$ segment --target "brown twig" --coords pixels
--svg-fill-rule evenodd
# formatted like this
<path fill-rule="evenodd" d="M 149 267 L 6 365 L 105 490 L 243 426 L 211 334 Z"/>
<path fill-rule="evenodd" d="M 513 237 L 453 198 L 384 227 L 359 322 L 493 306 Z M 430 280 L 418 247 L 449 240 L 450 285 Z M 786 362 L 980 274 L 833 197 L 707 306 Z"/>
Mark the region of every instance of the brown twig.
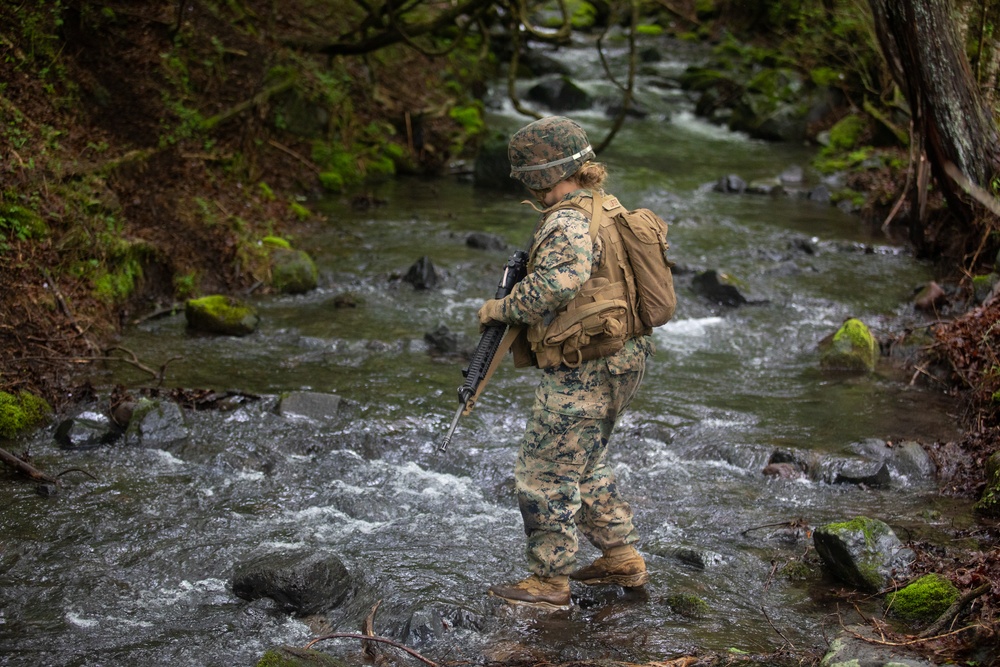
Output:
<path fill-rule="evenodd" d="M 0 460 L 14 468 L 18 471 L 37 481 L 43 481 L 60 486 L 61 484 L 57 477 L 51 476 L 3 449 L 0 449 Z"/>

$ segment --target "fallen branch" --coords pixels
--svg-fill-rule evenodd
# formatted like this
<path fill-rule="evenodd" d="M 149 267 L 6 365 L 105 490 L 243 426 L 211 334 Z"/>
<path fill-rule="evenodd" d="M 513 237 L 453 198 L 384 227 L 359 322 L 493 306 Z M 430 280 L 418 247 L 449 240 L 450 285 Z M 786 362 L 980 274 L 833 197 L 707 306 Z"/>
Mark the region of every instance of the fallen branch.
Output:
<path fill-rule="evenodd" d="M 210 130 L 217 126 L 249 109 L 259 105 L 265 102 L 272 96 L 291 88 L 295 81 L 295 77 L 289 77 L 261 91 L 248 100 L 246 100 L 223 112 L 203 121 L 202 128 L 206 130 Z"/>
<path fill-rule="evenodd" d="M 48 474 L 42 471 L 5 450 L 0 449 L 0 460 L 14 468 L 18 471 L 37 481 L 42 481 L 61 486 L 59 479 Z"/>

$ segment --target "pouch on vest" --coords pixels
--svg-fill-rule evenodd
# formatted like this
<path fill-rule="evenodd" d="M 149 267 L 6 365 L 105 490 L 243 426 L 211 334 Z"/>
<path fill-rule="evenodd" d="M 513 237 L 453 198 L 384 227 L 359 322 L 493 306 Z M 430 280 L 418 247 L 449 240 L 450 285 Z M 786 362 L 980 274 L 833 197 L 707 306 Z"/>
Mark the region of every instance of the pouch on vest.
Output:
<path fill-rule="evenodd" d="M 638 302 L 639 317 L 647 327 L 656 327 L 665 324 L 673 316 L 676 306 L 676 296 L 674 290 L 671 269 L 674 264 L 667 259 L 667 224 L 650 209 L 637 209 L 633 211 L 623 210 L 616 214 L 616 222 L 626 248 L 634 276 Z"/>
<path fill-rule="evenodd" d="M 622 348 L 628 336 L 627 316 L 629 308 L 623 285 L 599 278 L 578 293 L 567 309 L 561 312 L 548 324 L 529 328 L 528 339 L 535 354 L 537 365 L 542 368 L 564 364 L 569 367 L 578 367 L 582 362 L 611 355 Z"/>

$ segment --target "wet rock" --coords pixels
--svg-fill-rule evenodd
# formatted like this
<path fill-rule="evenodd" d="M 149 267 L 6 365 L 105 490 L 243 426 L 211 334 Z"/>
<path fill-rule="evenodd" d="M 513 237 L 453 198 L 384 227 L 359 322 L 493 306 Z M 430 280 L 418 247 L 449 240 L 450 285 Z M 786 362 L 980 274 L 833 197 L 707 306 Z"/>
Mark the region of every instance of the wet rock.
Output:
<path fill-rule="evenodd" d="M 342 404 L 342 397 L 335 394 L 303 391 L 293 391 L 282 397 L 277 407 L 278 414 L 288 417 L 304 417 L 316 421 L 323 421 L 337 416 Z"/>
<path fill-rule="evenodd" d="M 497 235 L 483 232 L 472 232 L 466 238 L 466 245 L 472 248 L 484 250 L 505 250 L 509 247 L 507 241 Z"/>
<path fill-rule="evenodd" d="M 847 522 L 827 524 L 816 529 L 813 534 L 814 544 L 825 566 L 836 578 L 861 590 L 877 592 L 890 583 L 893 577 L 897 579 L 905 576 L 915 556 L 911 550 L 903 547 L 899 539 L 888 525 L 879 520 L 866 517 L 859 517 Z"/>
<path fill-rule="evenodd" d="M 947 301 L 947 293 L 936 281 L 931 281 L 919 290 L 914 299 L 914 306 L 917 310 L 926 311 L 934 311 L 941 306 Z"/>
<path fill-rule="evenodd" d="M 327 653 L 321 651 L 290 646 L 279 646 L 268 649 L 257 663 L 257 667 L 348 667 L 347 663 Z"/>
<path fill-rule="evenodd" d="M 471 356 L 473 345 L 468 336 L 459 332 L 452 332 L 445 324 L 440 324 L 437 328 L 424 334 L 424 339 L 428 346 L 431 353 L 443 355 L 466 355 Z"/>
<path fill-rule="evenodd" d="M 821 667 L 903 667 L 933 667 L 934 664 L 909 651 L 904 647 L 887 645 L 881 637 L 875 636 L 870 626 L 847 626 L 841 635 L 832 641 L 827 652 L 820 662 Z"/>
<path fill-rule="evenodd" d="M 735 286 L 721 282 L 718 273 L 713 269 L 694 275 L 692 285 L 696 292 L 713 302 L 724 306 L 737 307 L 747 303 L 747 299 L 743 296 Z"/>
<path fill-rule="evenodd" d="M 888 466 L 885 462 L 859 461 L 849 461 L 844 464 L 834 477 L 834 484 L 850 484 L 874 488 L 889 488 L 891 477 Z"/>
<path fill-rule="evenodd" d="M 784 186 L 775 179 L 767 179 L 763 180 L 756 180 L 749 183 L 746 188 L 746 193 L 748 194 L 778 197 L 787 194 Z"/>
<path fill-rule="evenodd" d="M 271 251 L 271 284 L 279 292 L 285 294 L 301 294 L 316 289 L 318 282 L 318 270 L 312 258 L 305 251 L 281 248 L 276 248 Z"/>
<path fill-rule="evenodd" d="M 537 77 L 549 75 L 568 75 L 571 73 L 568 67 L 561 62 L 549 55 L 537 49 L 527 49 L 520 55 L 520 65 L 525 68 L 530 75 Z"/>
<path fill-rule="evenodd" d="M 36 484 L 35 491 L 38 495 L 45 497 L 53 497 L 59 494 L 59 487 L 57 484 L 49 483 Z"/>
<path fill-rule="evenodd" d="M 821 184 L 810 190 L 807 195 L 807 199 L 811 201 L 828 204 L 831 200 L 831 192 L 827 186 Z"/>
<path fill-rule="evenodd" d="M 237 565 L 232 582 L 233 593 L 242 599 L 252 601 L 264 597 L 270 598 L 285 612 L 301 616 L 319 613 L 335 608 L 346 598 L 352 583 L 351 575 L 340 559 L 331 554 L 300 552 L 269 553 L 257 556 L 247 562 Z"/>
<path fill-rule="evenodd" d="M 936 466 L 930 456 L 922 446 L 917 441 L 906 441 L 895 443 L 890 443 L 880 439 L 874 438 L 851 444 L 852 451 L 869 459 L 886 462 L 891 472 L 904 476 L 911 479 L 932 481 L 936 471 Z"/>
<path fill-rule="evenodd" d="M 712 189 L 717 192 L 742 194 L 747 188 L 747 182 L 739 176 L 734 174 L 730 174 L 719 179 Z"/>
<path fill-rule="evenodd" d="M 429 257 L 423 256 L 413 264 L 403 278 L 403 281 L 410 283 L 419 290 L 436 288 L 441 280 L 441 276 Z"/>
<path fill-rule="evenodd" d="M 872 372 L 875 368 L 878 349 L 875 340 L 867 326 L 858 319 L 853 318 L 846 320 L 836 333 L 820 342 L 819 349 L 821 356 L 820 365 L 823 370 L 837 370 L 863 372 Z"/>
<path fill-rule="evenodd" d="M 990 517 L 1000 517 L 1000 452 L 994 452 L 987 460 L 985 468 L 985 486 L 982 495 L 974 506 L 974 511 L 979 514 Z"/>
<path fill-rule="evenodd" d="M 125 433 L 125 443 L 129 445 L 164 449 L 188 440 L 189 433 L 182 410 L 177 404 L 172 401 L 142 398 L 137 402 Z"/>
<path fill-rule="evenodd" d="M 680 593 L 668 596 L 665 600 L 665 602 L 672 612 L 688 619 L 704 619 L 709 615 L 710 609 L 709 605 L 702 599 L 695 595 L 691 594 Z"/>
<path fill-rule="evenodd" d="M 92 449 L 116 441 L 121 435 L 121 431 L 107 416 L 97 412 L 87 411 L 75 417 L 64 420 L 58 424 L 54 433 L 54 439 L 62 449 L 73 450 L 81 450 Z"/>
<path fill-rule="evenodd" d="M 445 624 L 439 611 L 432 608 L 422 608 L 414 611 L 410 616 L 406 624 L 403 634 L 405 644 L 412 646 L 417 646 L 425 644 L 430 641 L 440 639 L 443 634 Z"/>
<path fill-rule="evenodd" d="M 544 80 L 529 89 L 525 95 L 526 99 L 541 104 L 553 111 L 560 112 L 581 109 L 587 109 L 593 107 L 593 100 L 591 96 L 566 76 L 555 76 Z"/>
<path fill-rule="evenodd" d="M 260 319 L 253 307 L 235 298 L 222 295 L 212 295 L 201 298 L 188 300 L 185 305 L 185 315 L 189 328 L 195 331 L 236 336 L 243 336 L 252 333 L 257 329 Z"/>
<path fill-rule="evenodd" d="M 792 165 L 783 171 L 780 175 L 780 182 L 788 184 L 798 184 L 804 182 L 804 171 L 802 167 L 798 165 Z"/>
<path fill-rule="evenodd" d="M 719 565 L 724 562 L 724 557 L 720 554 L 708 550 L 704 550 L 690 547 L 679 547 L 673 550 L 673 555 L 676 559 L 685 564 L 700 570 Z"/>
<path fill-rule="evenodd" d="M 972 280 L 973 294 L 977 303 L 982 304 L 986 302 L 993 293 L 995 287 L 1000 281 L 1000 274 L 994 273 L 989 274 L 974 276 Z"/>

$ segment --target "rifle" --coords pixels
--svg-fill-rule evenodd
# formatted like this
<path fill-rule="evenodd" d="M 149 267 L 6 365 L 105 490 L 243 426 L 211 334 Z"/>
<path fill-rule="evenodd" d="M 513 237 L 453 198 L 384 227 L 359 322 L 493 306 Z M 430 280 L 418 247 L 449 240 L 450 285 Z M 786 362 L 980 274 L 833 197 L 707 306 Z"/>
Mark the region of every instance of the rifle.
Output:
<path fill-rule="evenodd" d="M 455 431 L 460 417 L 471 412 L 479 396 L 520 329 L 515 327 L 508 331 L 508 325 L 504 323 L 486 325 L 475 351 L 466 368 L 462 370 L 465 380 L 458 390 L 459 406 L 446 436 L 438 448 L 440 452 L 445 451 L 451 440 Z M 528 255 L 523 251 L 517 251 L 507 261 L 494 298 L 501 299 L 509 294 L 515 285 L 526 276 Z"/>

